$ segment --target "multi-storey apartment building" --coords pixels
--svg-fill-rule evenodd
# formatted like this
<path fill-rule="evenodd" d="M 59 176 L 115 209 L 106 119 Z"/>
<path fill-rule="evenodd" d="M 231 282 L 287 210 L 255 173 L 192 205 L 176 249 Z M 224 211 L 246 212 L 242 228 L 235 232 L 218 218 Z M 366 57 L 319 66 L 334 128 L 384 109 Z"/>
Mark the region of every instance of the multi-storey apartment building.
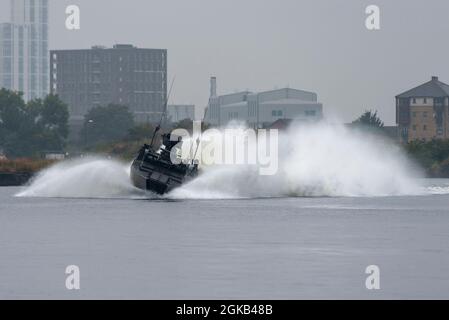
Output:
<path fill-rule="evenodd" d="M 428 141 L 434 139 L 449 139 L 449 85 L 439 81 L 438 77 L 432 77 L 431 81 L 425 83 L 417 87 L 396 96 L 396 120 L 401 142 L 406 143 L 415 140 L 419 140 Z"/>
<path fill-rule="evenodd" d="M 83 119 L 84 115 L 92 108 L 100 105 L 104 106 L 111 103 L 125 105 L 134 113 L 136 121 L 143 122 L 149 121 L 154 122 L 159 120 L 164 110 L 167 96 L 167 49 L 147 49 L 137 48 L 131 45 L 114 45 L 113 48 L 108 48 L 97 46 L 84 50 L 55 50 L 50 53 L 50 64 L 51 74 L 50 78 L 51 92 L 58 95 L 69 106 L 72 123 Z"/>
<path fill-rule="evenodd" d="M 42 98 L 49 93 L 49 61 L 48 38 L 48 0 L 11 0 L 11 22 L 0 24 L 0 88 L 23 92 L 26 101 L 37 98 Z"/>

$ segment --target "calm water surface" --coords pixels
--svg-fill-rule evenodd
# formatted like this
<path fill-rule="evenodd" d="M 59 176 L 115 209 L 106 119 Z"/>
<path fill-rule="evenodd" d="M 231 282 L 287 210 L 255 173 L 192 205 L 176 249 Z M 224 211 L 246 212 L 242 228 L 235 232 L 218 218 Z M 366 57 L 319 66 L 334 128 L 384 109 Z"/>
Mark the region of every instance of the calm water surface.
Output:
<path fill-rule="evenodd" d="M 449 298 L 449 207 L 448 180 L 433 181 L 432 195 L 399 197 L 361 198 L 290 198 L 274 199 L 165 201 L 161 200 L 18 198 L 13 196 L 21 189 L 13 188 L 0 188 L 0 299 L 53 298 L 71 299 L 122 298 L 153 299 L 257 299 L 261 298 L 312 299 L 316 298 L 333 299 L 356 298 L 368 299 L 391 298 Z M 379 265 L 381 272 L 381 291 L 368 291 L 365 287 L 365 268 L 369 265 Z M 78 265 L 81 271 L 81 290 L 75 292 L 65 289 L 65 268 L 69 265 Z"/>

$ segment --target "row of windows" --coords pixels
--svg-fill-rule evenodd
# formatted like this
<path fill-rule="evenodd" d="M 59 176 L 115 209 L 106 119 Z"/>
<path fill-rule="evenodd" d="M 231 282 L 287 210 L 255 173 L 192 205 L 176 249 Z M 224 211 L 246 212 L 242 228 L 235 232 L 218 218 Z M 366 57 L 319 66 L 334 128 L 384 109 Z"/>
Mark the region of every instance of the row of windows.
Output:
<path fill-rule="evenodd" d="M 414 105 L 415 104 L 417 103 L 417 99 L 415 98 L 412 99 Z M 424 104 L 427 104 L 427 100 L 428 102 L 427 98 L 424 98 L 423 101 Z"/>
<path fill-rule="evenodd" d="M 308 110 L 305 112 L 306 116 L 316 116 L 316 110 Z"/>
<path fill-rule="evenodd" d="M 433 98 L 433 99 L 434 104 L 438 106 L 443 106 L 445 101 L 445 98 Z M 422 102 L 424 103 L 422 104 L 427 104 L 431 102 L 429 99 L 432 99 L 432 98 L 423 98 Z M 412 101 L 413 104 L 417 104 L 417 98 L 413 98 Z"/>
<path fill-rule="evenodd" d="M 443 130 L 440 128 L 439 128 L 435 131 L 437 131 L 437 135 L 441 135 L 443 134 Z M 422 128 L 423 131 L 427 131 L 428 130 L 428 126 L 427 125 L 423 125 Z M 413 125 L 412 129 L 414 130 L 412 131 L 417 131 L 418 127 L 417 125 Z"/>
<path fill-rule="evenodd" d="M 422 111 L 422 116 L 423 118 L 427 118 L 429 116 L 429 112 L 425 111 L 423 113 Z M 414 118 L 419 117 L 417 116 L 421 113 L 419 112 L 412 112 L 412 117 Z"/>
<path fill-rule="evenodd" d="M 83 114 L 87 112 L 90 108 L 89 106 L 94 104 L 97 105 L 106 105 L 115 99 L 111 96 L 106 96 L 100 97 L 98 94 L 97 96 L 83 97 L 71 99 L 65 96 L 61 96 L 65 101 L 69 101 L 68 105 L 70 109 L 70 113 L 75 114 Z M 128 105 L 130 109 L 134 111 L 146 111 L 150 110 L 159 112 L 163 110 L 163 103 L 159 101 L 150 101 L 146 100 L 141 103 L 133 101 L 135 99 L 129 98 L 118 98 L 117 103 Z"/>
<path fill-rule="evenodd" d="M 123 82 L 120 84 L 110 81 L 101 81 L 92 79 L 92 81 L 78 82 L 75 81 L 67 82 L 62 81 L 58 82 L 57 78 L 53 77 L 54 83 L 58 85 L 61 90 L 79 90 L 90 91 L 92 87 L 97 91 L 108 90 L 116 90 L 115 88 L 120 85 L 125 87 L 133 91 L 148 92 L 148 91 L 157 92 L 161 92 L 165 91 L 166 87 L 164 83 L 156 82 L 149 82 L 145 83 L 137 82 Z"/>
<path fill-rule="evenodd" d="M 427 125 L 423 125 L 422 128 L 423 131 L 427 131 L 428 128 Z M 416 131 L 418 126 L 417 125 L 413 125 L 413 130 Z"/>
<path fill-rule="evenodd" d="M 85 52 L 81 51 L 82 52 L 65 52 L 53 53 L 53 59 L 58 60 L 64 60 L 70 62 L 72 61 L 77 62 L 81 61 L 85 63 L 94 61 L 95 62 L 113 62 L 117 61 L 124 63 L 129 63 L 138 62 L 139 64 L 152 63 L 164 64 L 165 59 L 158 54 L 152 53 L 138 53 L 123 55 L 117 55 L 117 53 L 107 52 L 99 54 L 94 51 L 89 51 Z"/>
<path fill-rule="evenodd" d="M 47 64 L 48 63 L 47 54 L 48 52 L 47 47 L 47 43 L 45 42 L 41 42 L 33 41 L 31 42 L 30 51 L 30 57 L 34 57 L 38 58 L 41 57 L 45 57 L 45 63 Z M 3 49 L 3 56 L 10 57 L 14 55 L 13 52 L 13 45 L 11 41 L 3 41 L 1 46 Z M 23 56 L 24 51 L 23 44 L 24 43 L 20 43 L 19 46 L 19 56 Z M 41 44 L 40 48 L 39 44 Z"/>
<path fill-rule="evenodd" d="M 446 100 L 443 96 L 442 98 L 410 98 L 412 99 L 404 98 L 400 98 L 396 101 L 398 101 L 398 106 L 409 106 L 411 102 L 411 104 L 416 104 L 422 103 L 427 105 L 433 101 L 430 99 L 433 99 L 435 106 L 444 106 L 445 104 L 445 100 Z M 421 100 L 419 102 L 419 99 L 423 99 Z"/>
<path fill-rule="evenodd" d="M 47 57 L 48 51 L 48 43 L 44 41 L 45 42 L 37 41 L 33 41 L 31 42 L 30 51 L 30 55 L 33 56 L 43 56 Z"/>
<path fill-rule="evenodd" d="M 30 28 L 30 36 L 32 40 L 36 40 L 38 39 L 46 41 L 48 40 L 48 25 L 46 24 L 42 24 L 38 26 L 32 25 Z"/>
<path fill-rule="evenodd" d="M 1 43 L 2 49 L 3 47 L 2 53 L 4 57 L 11 57 L 13 56 L 12 47 L 12 43 L 9 41 L 4 41 Z"/>
<path fill-rule="evenodd" d="M 53 63 L 52 68 L 62 73 L 75 74 L 95 73 L 110 74 L 115 74 L 119 72 L 126 73 L 124 74 L 134 73 L 136 77 L 165 77 L 166 70 L 160 65 L 136 65 L 135 67 L 125 66 L 119 66 L 112 64 L 104 64 L 98 65 L 91 63 L 73 63 L 69 64 Z"/>
<path fill-rule="evenodd" d="M 1 83 L 2 81 L 2 86 L 8 89 L 11 89 L 12 87 L 12 76 L 8 74 L 3 74 Z"/>
<path fill-rule="evenodd" d="M 229 112 L 228 115 L 228 120 L 234 120 L 239 118 L 239 116 L 238 112 Z"/>
<path fill-rule="evenodd" d="M 12 39 L 12 26 L 9 24 L 4 24 L 2 27 L 2 37 L 5 39 Z"/>
<path fill-rule="evenodd" d="M 136 60 L 124 61 L 120 61 L 116 59 L 111 60 L 105 59 L 81 59 L 74 57 L 72 58 L 57 59 L 53 58 L 55 61 L 59 61 L 60 65 L 65 66 L 79 66 L 90 65 L 104 68 L 111 67 L 116 68 L 119 66 L 126 69 L 145 70 L 149 70 L 160 69 L 165 67 L 165 62 L 158 59 L 150 59 L 143 61 Z"/>
<path fill-rule="evenodd" d="M 30 22 L 35 22 L 36 20 L 36 16 L 38 17 L 40 22 L 47 22 L 48 20 L 48 5 L 47 0 L 43 0 L 39 1 L 36 6 L 35 0 L 30 0 L 29 8 Z"/>
<path fill-rule="evenodd" d="M 275 117 L 282 117 L 283 115 L 283 111 L 281 110 L 273 110 L 272 112 L 272 116 Z M 316 110 L 306 110 L 305 113 L 306 116 L 316 116 Z"/>
<path fill-rule="evenodd" d="M 130 92 L 132 93 L 121 94 L 120 97 L 125 97 L 127 100 L 138 103 L 157 103 L 162 104 L 164 99 L 163 94 L 153 93 L 142 93 Z M 62 93 L 61 95 L 73 101 L 86 101 L 91 98 L 100 99 L 101 97 L 105 100 L 111 100 L 110 97 L 118 95 L 114 92 L 106 92 L 108 93 L 102 92 L 103 93 L 97 92 L 85 92 L 80 94 Z"/>

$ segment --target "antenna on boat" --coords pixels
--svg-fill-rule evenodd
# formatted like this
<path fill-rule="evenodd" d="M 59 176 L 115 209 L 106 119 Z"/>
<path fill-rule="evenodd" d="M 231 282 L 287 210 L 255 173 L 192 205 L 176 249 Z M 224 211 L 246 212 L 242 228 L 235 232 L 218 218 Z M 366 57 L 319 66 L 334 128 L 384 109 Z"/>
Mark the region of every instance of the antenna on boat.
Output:
<path fill-rule="evenodd" d="M 152 148 L 154 143 L 154 140 L 158 131 L 160 131 L 162 124 L 163 121 L 166 116 L 168 107 L 168 102 L 171 96 L 173 87 L 176 77 L 174 77 L 171 83 L 170 89 L 168 95 L 166 99 L 165 104 L 164 110 L 161 116 L 161 118 L 157 127 L 156 127 L 151 141 L 150 148 Z"/>
<path fill-rule="evenodd" d="M 197 144 L 196 149 L 194 155 L 192 159 L 192 163 L 193 165 L 196 158 L 199 148 L 201 141 L 201 136 L 199 136 L 196 141 Z M 208 106 L 205 111 L 201 125 L 203 124 L 207 116 L 210 106 Z M 202 127 L 201 130 L 202 132 Z"/>

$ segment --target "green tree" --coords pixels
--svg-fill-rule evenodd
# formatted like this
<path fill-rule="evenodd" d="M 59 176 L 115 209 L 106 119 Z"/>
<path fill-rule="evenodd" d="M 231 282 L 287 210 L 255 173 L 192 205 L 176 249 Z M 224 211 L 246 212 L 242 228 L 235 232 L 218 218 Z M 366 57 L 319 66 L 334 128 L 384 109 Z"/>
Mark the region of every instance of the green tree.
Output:
<path fill-rule="evenodd" d="M 62 102 L 56 95 L 48 95 L 44 100 L 38 99 L 29 102 L 27 106 L 28 111 L 34 123 L 34 134 L 30 137 L 35 140 L 33 144 L 37 146 L 41 151 L 62 151 L 65 147 L 69 129 L 68 128 L 68 124 L 69 114 L 67 105 Z"/>
<path fill-rule="evenodd" d="M 54 95 L 48 95 L 44 100 L 42 110 L 41 108 L 40 116 L 37 122 L 38 124 L 47 130 L 54 132 L 54 134 L 63 139 L 67 139 L 69 131 L 68 124 L 69 115 L 68 106 L 61 101 L 58 96 Z"/>
<path fill-rule="evenodd" d="M 113 104 L 109 104 L 108 106 L 100 106 L 92 108 L 85 116 L 84 124 L 81 133 L 81 138 L 84 142 L 86 146 L 92 146 L 96 144 L 118 141 L 126 137 L 130 129 L 134 127 L 134 120 L 133 115 L 126 106 Z"/>
<path fill-rule="evenodd" d="M 193 121 L 190 119 L 185 119 L 173 124 L 172 129 L 185 129 L 190 132 L 192 132 L 193 128 Z M 211 126 L 203 121 L 201 123 L 201 129 L 203 132 L 211 128 Z"/>
<path fill-rule="evenodd" d="M 428 170 L 439 165 L 441 163 L 448 159 L 449 159 L 449 140 L 435 139 L 430 141 L 426 141 L 416 140 L 411 142 L 406 145 L 406 150 L 410 156 L 418 162 L 424 168 Z"/>
<path fill-rule="evenodd" d="M 190 119 L 184 119 L 176 123 L 174 123 L 173 128 L 176 129 L 184 129 L 190 132 L 192 132 L 193 128 L 193 121 Z"/>
<path fill-rule="evenodd" d="M 353 125 L 361 127 L 368 127 L 372 128 L 381 129 L 384 127 L 384 123 L 378 116 L 377 111 L 376 111 L 368 110 L 370 111 L 365 111 L 359 118 L 352 122 Z"/>
<path fill-rule="evenodd" d="M 155 128 L 150 124 L 140 124 L 130 129 L 126 138 L 127 140 L 132 141 L 139 141 L 145 139 L 146 139 L 150 140 L 154 133 Z"/>
<path fill-rule="evenodd" d="M 17 93 L 6 89 L 0 89 L 0 130 L 5 134 L 16 131 L 22 126 L 23 120 L 27 117 L 26 106 L 21 93 Z M 7 136 L 2 134 L 0 137 L 0 142 L 4 141 Z"/>
<path fill-rule="evenodd" d="M 33 100 L 26 104 L 21 93 L 17 93 L 3 88 L 0 92 L 0 146 L 9 157 L 27 157 L 38 156 L 45 151 L 63 151 L 68 133 L 68 108 L 57 96 L 51 95 L 47 96 L 44 100 L 39 99 Z"/>

